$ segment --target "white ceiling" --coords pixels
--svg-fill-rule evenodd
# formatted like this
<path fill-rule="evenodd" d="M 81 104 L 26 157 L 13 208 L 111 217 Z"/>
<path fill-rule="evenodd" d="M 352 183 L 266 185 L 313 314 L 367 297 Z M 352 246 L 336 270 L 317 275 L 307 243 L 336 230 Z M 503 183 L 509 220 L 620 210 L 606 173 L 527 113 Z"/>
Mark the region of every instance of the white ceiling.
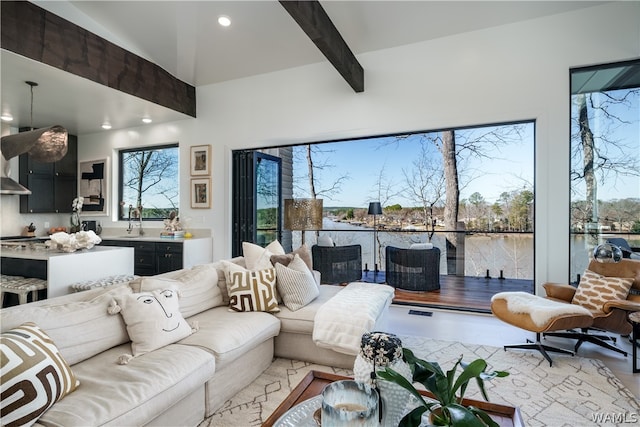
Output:
<path fill-rule="evenodd" d="M 38 1 L 34 3 L 99 35 L 159 65 L 178 78 L 197 87 L 204 85 L 325 61 L 324 57 L 276 0 L 251 1 Z M 320 1 L 327 13 L 356 56 L 363 53 L 574 10 L 603 3 L 592 1 L 363 1 Z M 33 126 L 37 127 L 60 124 L 75 134 L 99 132 L 102 121 L 109 120 L 115 129 L 139 126 L 142 116 L 149 115 L 156 123 L 183 119 L 187 116 L 125 94 L 3 50 L 0 59 L 2 113 L 9 112 L 15 117 L 12 126 L 29 126 L 30 88 L 24 82 L 30 79 L 40 84 L 34 90 Z M 218 15 L 228 15 L 232 20 L 231 27 L 223 28 L 216 23 Z M 345 81 L 345 91 L 352 90 Z"/>

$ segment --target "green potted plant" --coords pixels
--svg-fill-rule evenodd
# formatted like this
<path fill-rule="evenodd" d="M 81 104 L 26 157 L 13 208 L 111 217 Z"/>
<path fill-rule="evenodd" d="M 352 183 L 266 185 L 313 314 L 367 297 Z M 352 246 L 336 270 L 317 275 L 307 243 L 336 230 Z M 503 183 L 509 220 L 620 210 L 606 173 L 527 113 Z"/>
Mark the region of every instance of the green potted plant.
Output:
<path fill-rule="evenodd" d="M 452 369 L 444 373 L 438 363 L 425 361 L 416 357 L 411 350 L 403 348 L 403 358 L 411 368 L 413 382 L 419 382 L 432 393 L 436 401 L 426 401 L 413 385 L 404 377 L 389 367 L 377 372 L 379 378 L 396 383 L 410 392 L 419 401 L 419 406 L 408 413 L 400 422 L 399 427 L 416 427 L 420 425 L 422 416 L 426 411 L 430 411 L 431 421 L 434 425 L 445 426 L 498 426 L 484 410 L 471 406 L 463 406 L 462 401 L 470 380 L 475 378 L 484 399 L 489 401 L 484 386 L 484 381 L 499 377 L 506 377 L 510 373 L 502 371 L 485 372 L 487 365 L 486 361 L 482 359 L 477 359 L 468 364 L 464 363 L 461 356 Z M 463 369 L 456 379 L 455 374 L 459 365 Z"/>

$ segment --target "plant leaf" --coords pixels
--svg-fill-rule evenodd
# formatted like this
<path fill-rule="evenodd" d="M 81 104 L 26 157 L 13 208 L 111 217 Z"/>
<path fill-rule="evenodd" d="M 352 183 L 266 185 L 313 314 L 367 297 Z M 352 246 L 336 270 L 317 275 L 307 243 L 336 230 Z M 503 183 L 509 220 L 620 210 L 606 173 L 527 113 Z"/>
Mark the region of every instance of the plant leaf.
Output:
<path fill-rule="evenodd" d="M 451 421 L 451 426 L 462 427 L 485 427 L 485 424 L 478 418 L 474 414 L 471 410 L 459 404 L 452 404 L 443 408 L 448 414 Z"/>
<path fill-rule="evenodd" d="M 478 377 L 484 370 L 487 366 L 486 362 L 482 359 L 476 359 L 464 368 L 463 372 L 460 374 L 452 388 L 452 392 L 455 393 L 461 386 L 461 385 L 466 383 L 472 378 Z M 460 399 L 464 396 L 460 395 Z"/>
<path fill-rule="evenodd" d="M 499 427 L 499 424 L 492 419 L 491 418 L 486 412 L 476 407 L 472 406 L 468 406 L 467 409 L 469 409 L 475 416 L 480 418 L 484 423 L 486 426 L 491 427 Z"/>
<path fill-rule="evenodd" d="M 414 409 L 402 418 L 399 423 L 398 427 L 412 427 L 419 426 L 421 423 L 422 416 L 428 409 L 423 406 L 419 406 Z"/>
<path fill-rule="evenodd" d="M 385 380 L 393 382 L 399 385 L 408 391 L 421 402 L 423 407 L 430 408 L 430 406 L 424 401 L 423 397 L 415 388 L 412 383 L 407 380 L 404 376 L 390 368 L 387 367 L 382 370 L 377 371 L 377 377 L 381 378 Z"/>

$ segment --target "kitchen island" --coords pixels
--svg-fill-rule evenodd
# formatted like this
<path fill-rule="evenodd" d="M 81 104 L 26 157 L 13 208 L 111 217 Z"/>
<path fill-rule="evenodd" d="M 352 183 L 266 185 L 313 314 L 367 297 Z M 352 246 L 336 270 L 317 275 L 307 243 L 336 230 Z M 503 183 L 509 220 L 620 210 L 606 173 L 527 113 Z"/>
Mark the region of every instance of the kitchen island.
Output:
<path fill-rule="evenodd" d="M 134 271 L 134 248 L 118 247 L 106 247 L 96 246 L 90 249 L 84 249 L 69 253 L 47 248 L 42 244 L 11 244 L 3 242 L 2 246 L 0 268 L 2 274 L 8 275 L 39 278 L 47 280 L 47 298 L 55 297 L 73 292 L 70 285 L 81 281 L 96 280 L 109 276 L 122 274 L 132 275 Z"/>

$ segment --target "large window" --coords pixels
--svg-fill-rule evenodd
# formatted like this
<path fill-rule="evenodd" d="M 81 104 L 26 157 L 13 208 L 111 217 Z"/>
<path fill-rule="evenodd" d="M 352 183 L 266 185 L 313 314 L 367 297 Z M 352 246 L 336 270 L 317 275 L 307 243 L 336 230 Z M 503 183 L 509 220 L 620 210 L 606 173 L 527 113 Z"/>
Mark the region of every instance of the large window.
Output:
<path fill-rule="evenodd" d="M 179 213 L 180 204 L 179 177 L 179 153 L 178 144 L 167 145 L 123 150 L 119 152 L 119 210 L 118 219 L 123 220 L 140 217 L 145 220 L 159 220 L 167 218 L 172 211 Z"/>
<path fill-rule="evenodd" d="M 385 265 L 385 246 L 408 247 L 413 243 L 430 243 L 439 248 L 442 254 L 440 270 L 443 274 L 518 279 L 532 283 L 534 269 L 533 235 L 534 231 L 534 163 L 535 123 L 530 121 L 401 134 L 270 148 L 270 153 L 282 158 L 282 198 L 323 199 L 324 215 L 321 229 L 315 230 L 282 230 L 282 240 L 295 248 L 304 241 L 311 247 L 319 236 L 330 237 L 336 245 L 361 245 L 363 268 Z M 368 204 L 379 200 L 383 209 L 382 215 L 368 215 Z M 240 218 L 234 214 L 234 231 L 241 223 Z M 255 206 L 250 215 L 259 214 Z M 236 172 L 242 171 L 234 165 Z"/>
<path fill-rule="evenodd" d="M 571 281 L 584 271 L 589 261 L 590 254 L 594 247 L 612 237 L 626 239 L 632 248 L 640 246 L 640 60 L 575 69 L 571 70 L 571 224 L 570 238 L 571 258 Z"/>

